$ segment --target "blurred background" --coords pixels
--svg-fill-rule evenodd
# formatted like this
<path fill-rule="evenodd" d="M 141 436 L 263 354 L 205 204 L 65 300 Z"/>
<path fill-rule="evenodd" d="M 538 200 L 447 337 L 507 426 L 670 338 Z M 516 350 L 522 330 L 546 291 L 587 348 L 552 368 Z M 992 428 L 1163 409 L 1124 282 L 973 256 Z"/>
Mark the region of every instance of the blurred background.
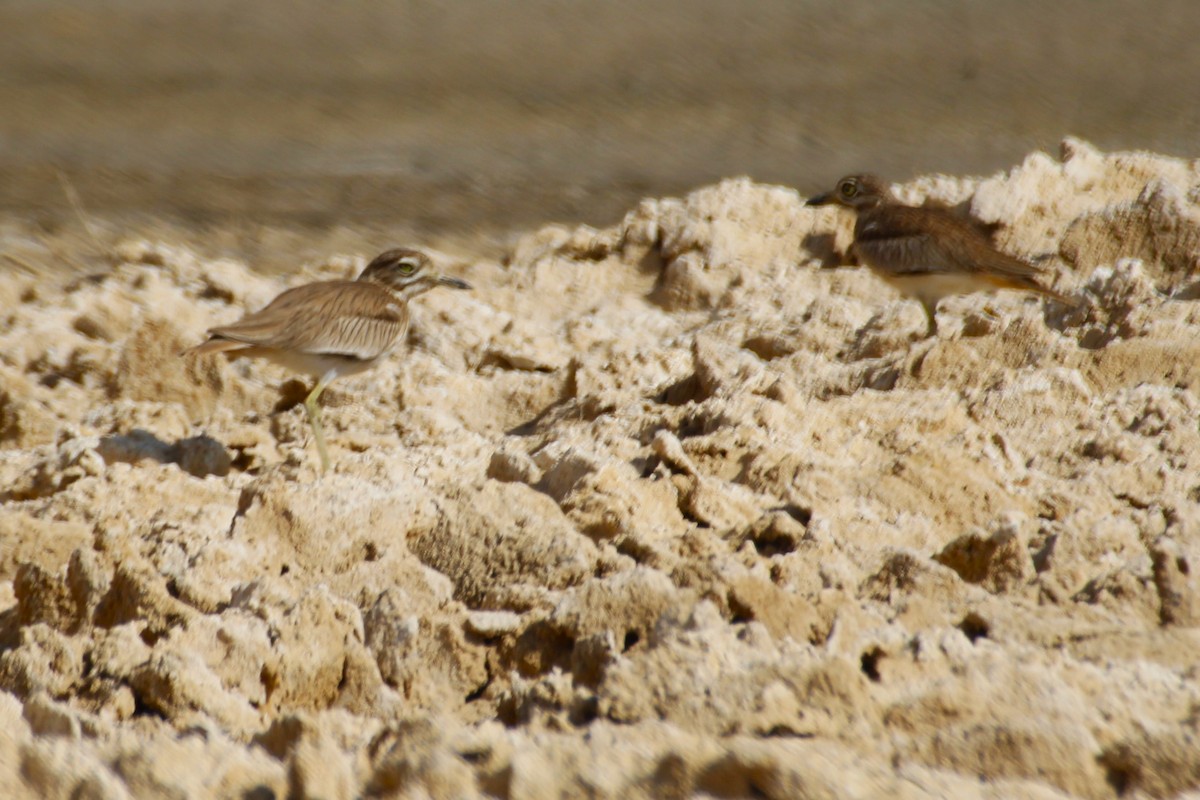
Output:
<path fill-rule="evenodd" d="M 201 247 L 264 262 L 297 253 L 377 247 L 405 242 L 499 249 L 514 233 L 549 222 L 613 224 L 642 197 L 672 195 L 736 174 L 814 192 L 847 171 L 871 170 L 900 181 L 925 172 L 985 174 L 1014 165 L 1035 148 L 1055 153 L 1061 137 L 1075 134 L 1105 149 L 1147 149 L 1184 156 L 1200 155 L 1200 4 L 1192 0 L 907 0 L 660 0 L 401 0 L 331 4 L 314 0 L 5 0 L 0 3 L 0 213 L 47 235 L 65 235 L 88 219 L 91 239 L 158 225 Z"/>

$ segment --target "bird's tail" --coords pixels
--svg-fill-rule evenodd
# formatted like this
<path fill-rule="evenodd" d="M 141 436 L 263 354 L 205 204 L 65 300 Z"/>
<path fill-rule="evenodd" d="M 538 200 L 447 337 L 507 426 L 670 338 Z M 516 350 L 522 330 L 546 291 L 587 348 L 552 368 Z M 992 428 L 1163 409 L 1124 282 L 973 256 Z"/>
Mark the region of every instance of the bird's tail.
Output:
<path fill-rule="evenodd" d="M 200 344 L 187 349 L 181 352 L 179 356 L 186 356 L 193 355 L 197 356 L 218 353 L 242 350 L 250 346 L 246 343 L 214 337 Z"/>
<path fill-rule="evenodd" d="M 1054 300 L 1059 303 L 1073 309 L 1081 306 L 1082 302 L 1076 298 L 1070 297 L 1052 289 L 1037 284 L 1032 288 L 1039 293 Z"/>
<path fill-rule="evenodd" d="M 1007 275 L 989 275 L 990 280 L 997 288 L 1022 290 L 1035 292 L 1070 308 L 1076 308 L 1082 305 L 1081 301 L 1045 286 L 1031 277 Z"/>

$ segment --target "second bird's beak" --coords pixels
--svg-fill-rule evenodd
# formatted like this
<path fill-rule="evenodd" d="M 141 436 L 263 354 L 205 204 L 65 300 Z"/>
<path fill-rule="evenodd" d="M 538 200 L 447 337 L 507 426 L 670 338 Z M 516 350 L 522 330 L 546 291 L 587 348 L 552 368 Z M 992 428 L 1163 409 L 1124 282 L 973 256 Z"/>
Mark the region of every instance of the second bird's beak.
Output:
<path fill-rule="evenodd" d="M 457 278 L 446 276 L 439 276 L 436 280 L 437 285 L 441 285 L 464 290 L 469 290 L 473 288 L 469 283 Z"/>
<path fill-rule="evenodd" d="M 834 192 L 830 191 L 815 196 L 810 198 L 806 201 L 805 205 L 810 206 L 817 206 L 828 205 L 836 202 L 834 196 Z"/>

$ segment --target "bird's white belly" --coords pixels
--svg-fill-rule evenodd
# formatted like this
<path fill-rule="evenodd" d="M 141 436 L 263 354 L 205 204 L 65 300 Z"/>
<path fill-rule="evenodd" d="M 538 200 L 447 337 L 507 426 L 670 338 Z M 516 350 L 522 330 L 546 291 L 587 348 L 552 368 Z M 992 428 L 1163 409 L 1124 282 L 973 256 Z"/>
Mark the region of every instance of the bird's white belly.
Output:
<path fill-rule="evenodd" d="M 305 374 L 315 378 L 320 378 L 331 373 L 338 378 L 354 375 L 369 370 L 390 354 L 389 350 L 372 359 L 366 360 L 328 354 L 308 353 L 272 349 L 261 353 L 262 357 L 290 371 Z"/>
<path fill-rule="evenodd" d="M 978 275 L 971 273 L 926 273 L 914 275 L 896 275 L 877 272 L 880 277 L 903 294 L 914 297 L 931 306 L 936 305 L 943 297 L 965 294 L 998 288 L 995 285 Z"/>

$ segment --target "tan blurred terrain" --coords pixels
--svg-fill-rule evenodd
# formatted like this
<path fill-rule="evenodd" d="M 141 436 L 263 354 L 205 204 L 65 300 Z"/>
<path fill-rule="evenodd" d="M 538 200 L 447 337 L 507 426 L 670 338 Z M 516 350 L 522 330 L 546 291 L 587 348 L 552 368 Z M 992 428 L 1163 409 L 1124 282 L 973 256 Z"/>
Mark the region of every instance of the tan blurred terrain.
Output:
<path fill-rule="evenodd" d="M 608 225 L 641 197 L 678 193 L 734 174 L 811 189 L 842 172 L 869 168 L 899 180 L 926 172 L 985 173 L 1010 166 L 1032 149 L 1053 148 L 1064 134 L 1081 135 L 1105 148 L 1142 148 L 1187 156 L 1200 140 L 1200 104 L 1195 103 L 1200 6 L 1191 1 L 914 3 L 676 0 L 672 2 L 410 2 L 330 6 L 315 2 L 100 3 L 51 1 L 0 3 L 0 208 L 53 223 L 72 219 L 58 171 L 76 187 L 87 211 L 105 218 L 139 214 L 207 229 L 259 224 L 318 230 L 359 224 L 417 237 L 528 228 L 553 219 Z"/>
<path fill-rule="evenodd" d="M 334 384 L 321 398 L 333 469 L 321 474 L 297 380 L 271 363 L 180 356 L 210 326 L 239 318 L 291 285 L 354 274 L 361 258 L 282 276 L 159 240 L 126 239 L 105 271 L 68 280 L 0 280 L 0 784 L 5 800 L 56 798 L 747 798 L 835 800 L 1167 800 L 1200 792 L 1200 428 L 1200 305 L 1200 162 L 1100 150 L 1070 139 L 1059 161 L 1034 152 L 1008 173 L 983 180 L 924 177 L 896 188 L 911 203 L 965 204 L 976 218 L 1002 223 L 1006 252 L 1059 252 L 1047 265 L 1067 304 L 1005 291 L 947 298 L 936 335 L 925 339 L 925 314 L 866 269 L 829 269 L 814 244 L 844 248 L 852 234 L 850 214 L 807 206 L 796 190 L 731 178 L 676 198 L 643 198 L 613 227 L 548 225 L 519 239 L 504 263 L 479 257 L 457 270 L 475 289 L 418 297 L 406 345 L 368 374 Z"/>

